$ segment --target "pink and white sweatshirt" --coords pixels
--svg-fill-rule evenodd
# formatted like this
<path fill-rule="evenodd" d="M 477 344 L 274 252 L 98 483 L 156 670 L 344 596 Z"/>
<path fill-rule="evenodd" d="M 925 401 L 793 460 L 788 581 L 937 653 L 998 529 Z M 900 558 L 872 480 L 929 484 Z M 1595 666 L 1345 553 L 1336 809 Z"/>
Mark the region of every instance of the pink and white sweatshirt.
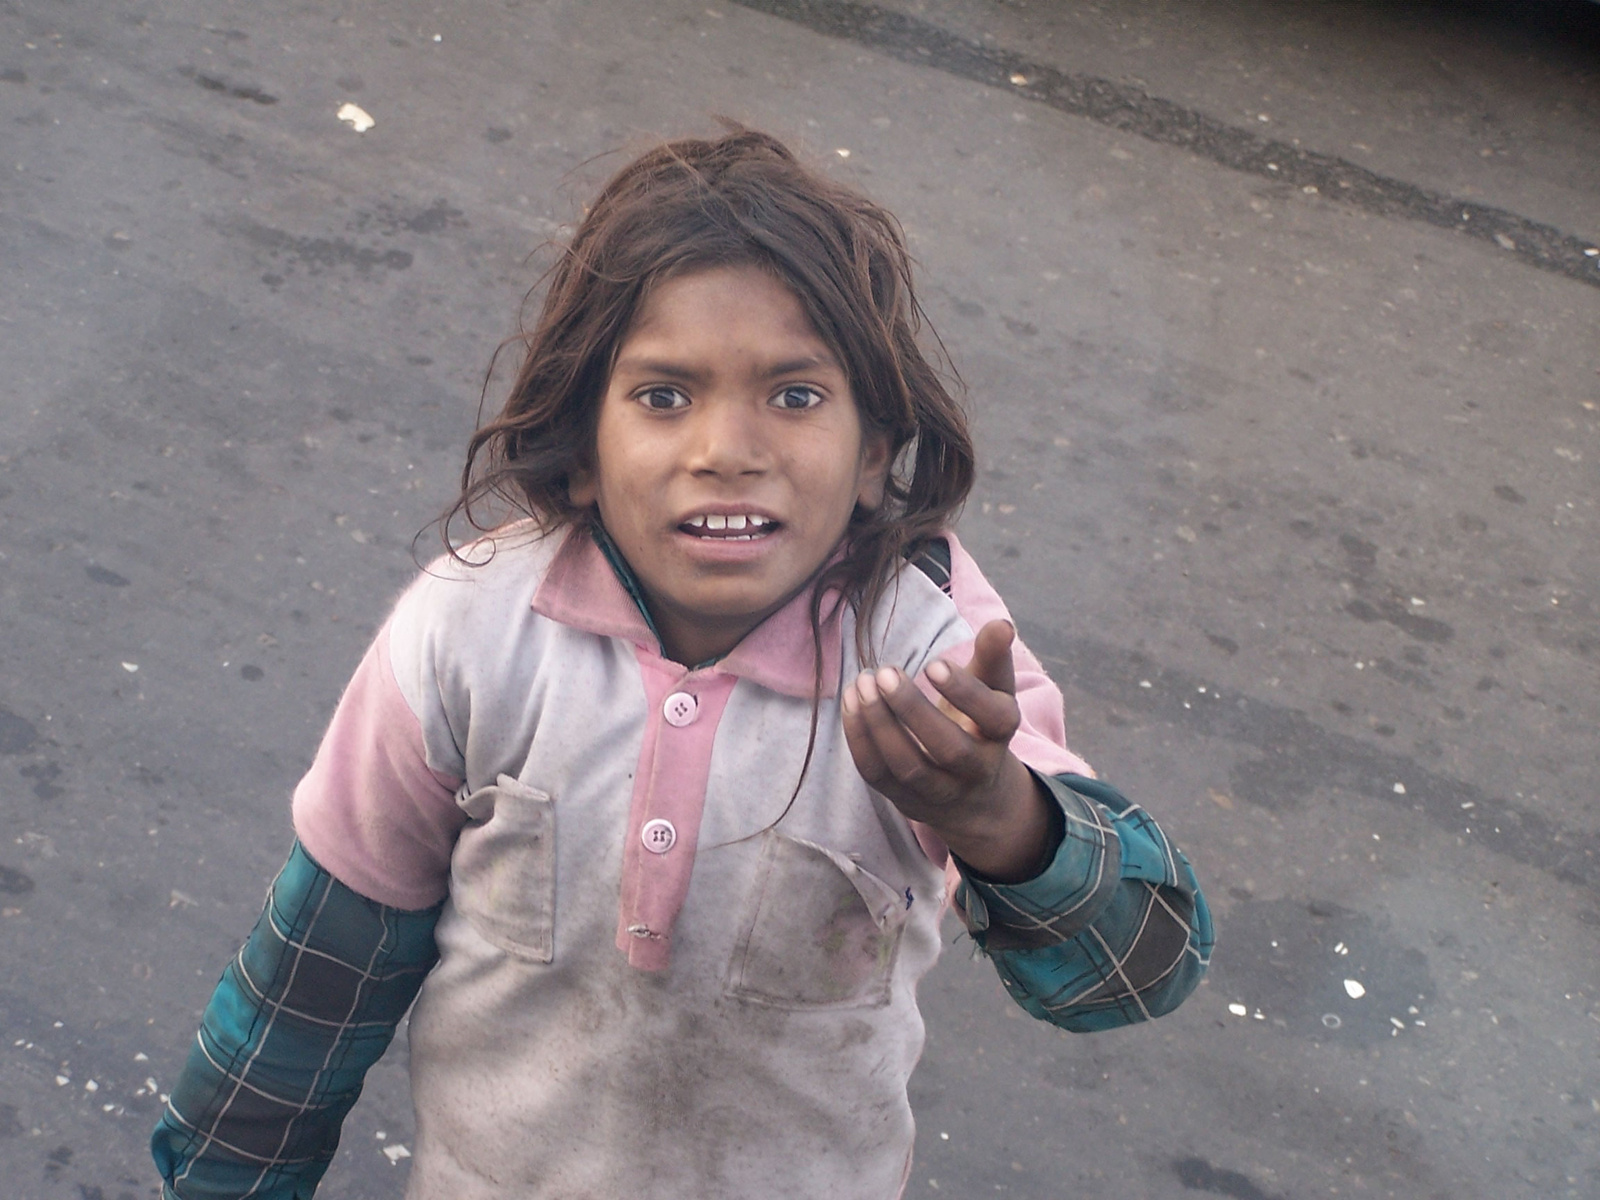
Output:
<path fill-rule="evenodd" d="M 858 777 L 839 723 L 840 683 L 859 671 L 853 613 L 837 608 L 824 623 L 822 696 L 813 761 L 801 782 L 815 682 L 807 597 L 794 599 L 715 664 L 692 670 L 663 658 L 644 618 L 585 529 L 545 539 L 516 526 L 473 549 L 482 566 L 437 562 L 404 594 L 357 671 L 294 801 L 295 829 L 309 853 L 349 888 L 379 902 L 419 910 L 447 898 L 436 932 L 441 957 L 414 1007 L 409 1035 L 417 1136 L 408 1200 L 607 1200 L 632 1194 L 663 1200 L 792 1196 L 882 1200 L 902 1192 L 914 1130 L 905 1088 L 924 1041 L 914 988 L 936 958 L 947 890 L 946 851 Z M 974 631 L 1007 610 L 953 536 L 950 596 L 914 568 L 903 569 L 870 625 L 878 660 L 916 677 L 936 657 L 969 658 Z M 1040 773 L 1090 772 L 1065 746 L 1061 695 L 1020 641 L 1014 649 L 1023 722 L 1011 749 Z"/>

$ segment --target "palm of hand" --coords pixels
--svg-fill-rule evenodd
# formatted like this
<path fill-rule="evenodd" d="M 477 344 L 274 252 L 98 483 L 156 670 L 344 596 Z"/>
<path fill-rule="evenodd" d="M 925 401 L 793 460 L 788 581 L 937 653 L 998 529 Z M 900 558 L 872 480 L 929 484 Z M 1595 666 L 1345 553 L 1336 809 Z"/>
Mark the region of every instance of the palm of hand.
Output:
<path fill-rule="evenodd" d="M 931 700 L 894 667 L 865 672 L 846 688 L 843 702 L 845 734 L 859 773 L 908 817 L 954 833 L 969 825 L 977 828 L 998 818 L 1024 769 L 1011 753 L 1008 745 L 1020 722 L 1010 649 L 1014 631 L 1006 622 L 993 621 L 978 633 L 971 662 L 964 669 L 939 659 L 923 673 L 935 695 Z"/>

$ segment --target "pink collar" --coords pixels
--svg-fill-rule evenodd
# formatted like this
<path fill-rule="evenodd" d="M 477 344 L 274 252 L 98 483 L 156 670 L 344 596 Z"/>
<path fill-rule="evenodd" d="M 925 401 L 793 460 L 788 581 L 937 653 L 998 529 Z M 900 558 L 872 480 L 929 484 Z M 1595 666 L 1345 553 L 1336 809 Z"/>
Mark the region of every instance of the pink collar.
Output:
<path fill-rule="evenodd" d="M 533 610 L 552 620 L 583 631 L 626 640 L 659 657 L 660 648 L 643 615 L 585 527 L 571 528 L 532 599 Z M 810 592 L 808 588 L 750 632 L 729 654 L 705 670 L 740 677 L 782 694 L 809 699 L 814 692 L 814 649 L 809 616 Z M 829 598 L 822 623 L 822 695 L 831 696 L 838 692 L 842 643 L 842 607 L 834 595 Z"/>

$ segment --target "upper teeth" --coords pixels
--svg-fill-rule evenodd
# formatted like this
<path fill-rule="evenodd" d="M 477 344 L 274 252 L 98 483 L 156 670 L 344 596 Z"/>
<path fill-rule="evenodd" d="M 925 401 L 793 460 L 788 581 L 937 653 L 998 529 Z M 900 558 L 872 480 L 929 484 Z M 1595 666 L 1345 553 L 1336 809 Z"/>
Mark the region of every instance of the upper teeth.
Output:
<path fill-rule="evenodd" d="M 684 524 L 694 527 L 700 527 L 712 530 L 743 530 L 747 528 L 761 528 L 773 523 L 772 519 L 754 514 L 704 514 L 690 517 Z"/>

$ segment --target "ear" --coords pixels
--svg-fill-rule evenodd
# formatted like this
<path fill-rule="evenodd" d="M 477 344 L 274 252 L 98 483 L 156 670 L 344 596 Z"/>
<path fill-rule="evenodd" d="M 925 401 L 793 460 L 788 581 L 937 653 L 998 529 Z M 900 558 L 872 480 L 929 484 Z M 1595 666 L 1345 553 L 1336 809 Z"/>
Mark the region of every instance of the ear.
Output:
<path fill-rule="evenodd" d="M 890 436 L 888 432 L 876 432 L 868 430 L 864 434 L 856 504 L 863 510 L 874 511 L 882 505 L 892 457 Z"/>
<path fill-rule="evenodd" d="M 598 487 L 595 473 L 586 466 L 569 471 L 567 486 L 569 500 L 577 508 L 588 508 L 596 505 L 598 497 Z"/>

